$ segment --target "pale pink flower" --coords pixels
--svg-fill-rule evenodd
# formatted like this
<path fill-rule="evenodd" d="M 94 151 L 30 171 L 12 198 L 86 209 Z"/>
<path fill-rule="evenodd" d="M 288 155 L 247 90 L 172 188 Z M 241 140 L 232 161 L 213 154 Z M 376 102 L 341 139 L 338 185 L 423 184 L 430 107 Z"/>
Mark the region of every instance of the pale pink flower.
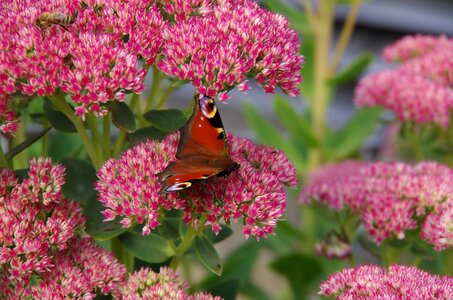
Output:
<path fill-rule="evenodd" d="M 441 84 L 404 69 L 398 70 L 389 70 L 370 75 L 360 81 L 355 91 L 355 104 L 359 107 L 382 106 L 394 112 L 398 119 L 405 121 L 412 121 L 418 123 L 424 123 L 433 122 L 445 127 L 449 126 L 450 111 L 453 107 L 453 90 Z"/>
<path fill-rule="evenodd" d="M 384 49 L 383 54 L 384 59 L 388 61 L 399 61 L 403 62 L 398 68 L 375 73 L 364 78 L 360 81 L 355 91 L 355 103 L 358 107 L 369 106 L 382 106 L 395 113 L 398 119 L 402 121 L 412 121 L 416 123 L 436 123 L 445 128 L 449 127 L 450 111 L 453 107 L 453 91 L 451 87 L 453 83 L 453 59 L 451 54 L 453 50 L 453 40 L 444 36 L 437 37 L 419 35 L 415 36 L 407 36 Z"/>
<path fill-rule="evenodd" d="M 443 35 L 439 36 L 419 35 L 412 36 L 406 36 L 402 38 L 394 43 L 386 47 L 383 51 L 382 55 L 384 59 L 388 62 L 396 61 L 400 62 L 404 62 L 412 59 L 418 57 L 422 56 L 431 52 L 438 49 L 446 48 L 453 49 L 453 39 L 447 37 Z"/>
<path fill-rule="evenodd" d="M 119 288 L 119 295 L 116 299 L 125 300 L 133 300 L 137 299 L 144 300 L 151 300 L 155 299 L 172 300 L 220 300 L 220 297 L 215 297 L 207 293 L 198 293 L 194 295 L 187 294 L 188 284 L 182 281 L 176 273 L 165 267 L 161 267 L 159 273 L 155 273 L 151 269 L 143 268 L 130 275 L 126 283 Z"/>
<path fill-rule="evenodd" d="M 48 271 L 40 275 L 38 284 L 32 285 L 29 289 L 30 293 L 34 299 L 95 299 L 98 290 L 105 295 L 111 292 L 115 293 L 118 289 L 124 285 L 126 270 L 125 266 L 119 263 L 112 253 L 108 252 L 98 245 L 90 238 L 80 238 L 73 241 L 67 250 L 58 252 L 54 258 L 54 266 Z"/>
<path fill-rule="evenodd" d="M 151 141 L 138 145 L 126 151 L 119 159 L 107 161 L 99 171 L 96 188 L 99 192 L 99 198 L 106 208 L 104 215 L 108 221 L 120 216 L 123 227 L 127 227 L 137 224 L 144 224 L 143 234 L 149 234 L 150 229 L 158 226 L 162 210 L 178 209 L 184 211 L 184 221 L 195 226 L 209 225 L 217 233 L 220 229 L 219 223 L 221 219 L 228 221 L 240 218 L 245 220 L 243 231 L 246 236 L 254 235 L 258 238 L 265 236 L 273 231 L 286 206 L 286 196 L 283 185 L 293 186 L 298 183 L 295 169 L 281 151 L 267 147 L 255 145 L 249 140 L 228 135 L 232 159 L 240 164 L 240 169 L 225 177 L 215 177 L 198 183 L 181 193 L 159 194 L 161 186 L 156 175 L 164 169 L 174 159 L 179 139 L 177 134 L 171 134 L 161 142 Z M 207 218 L 204 224 L 200 224 L 200 218 L 204 214 Z"/>
<path fill-rule="evenodd" d="M 31 275 L 45 272 L 54 266 L 53 256 L 54 252 L 66 249 L 72 238 L 83 229 L 85 220 L 82 214 L 82 210 L 78 203 L 63 198 L 61 194 L 61 188 L 64 183 L 64 168 L 60 166 L 52 166 L 50 159 L 43 159 L 31 160 L 28 178 L 19 183 L 11 171 L 4 169 L 0 171 L 2 177 L 0 191 L 0 265 L 2 270 L 1 274 L 2 278 L 7 279 L 0 288 L 0 295 L 8 296 L 14 290 L 20 290 L 26 287 Z"/>
<path fill-rule="evenodd" d="M 308 203 L 313 200 L 321 201 L 332 209 L 337 211 L 348 208 L 362 216 L 363 225 L 376 242 L 379 243 L 392 236 L 402 240 L 405 236 L 405 231 L 420 226 L 425 229 L 427 233 L 420 236 L 433 245 L 436 250 L 444 249 L 452 243 L 448 241 L 451 230 L 451 226 L 448 220 L 450 211 L 447 207 L 453 202 L 453 187 L 451 183 L 453 179 L 453 170 L 443 165 L 433 162 L 422 162 L 413 166 L 402 163 L 381 163 L 342 162 L 336 165 L 328 166 L 317 171 L 313 175 L 299 197 L 299 202 Z M 445 220 L 436 223 L 438 235 L 430 237 L 428 231 L 433 230 L 434 220 Z M 427 217 L 425 223 L 420 221 L 423 217 Z"/>
<path fill-rule="evenodd" d="M 290 29 L 286 18 L 261 8 L 254 2 L 245 0 L 241 1 L 234 1 L 230 0 L 213 6 L 211 12 L 201 17 L 192 17 L 173 24 L 169 24 L 164 29 L 163 36 L 165 40 L 162 53 L 164 58 L 158 63 L 158 67 L 165 73 L 181 80 L 187 80 L 191 82 L 199 93 L 212 96 L 244 82 L 248 73 L 253 73 L 266 92 L 273 93 L 276 86 L 281 87 L 283 91 L 290 95 L 298 94 L 297 86 L 302 80 L 299 72 L 303 62 L 303 57 L 298 53 L 299 42 L 296 32 Z"/>
<path fill-rule="evenodd" d="M 13 98 L 6 94 L 2 94 L 1 90 L 0 93 L 0 133 L 1 133 L 7 136 L 11 135 L 17 130 L 18 126 L 18 121 L 15 117 L 15 113 L 14 112 L 10 107 Z"/>
<path fill-rule="evenodd" d="M 435 250 L 439 251 L 453 247 L 453 201 L 449 200 L 442 204 L 437 208 L 435 212 L 429 214 L 422 226 L 421 231 L 421 237 L 429 243 L 433 245 Z"/>
<path fill-rule="evenodd" d="M 353 268 L 347 269 L 329 276 L 328 280 L 321 284 L 319 294 L 340 300 L 353 299 L 367 299 L 371 300 L 386 299 L 414 300 L 441 299 L 447 300 L 453 298 L 453 277 L 433 275 L 427 272 L 420 270 L 413 266 L 391 265 L 387 271 L 380 266 L 366 265 Z"/>

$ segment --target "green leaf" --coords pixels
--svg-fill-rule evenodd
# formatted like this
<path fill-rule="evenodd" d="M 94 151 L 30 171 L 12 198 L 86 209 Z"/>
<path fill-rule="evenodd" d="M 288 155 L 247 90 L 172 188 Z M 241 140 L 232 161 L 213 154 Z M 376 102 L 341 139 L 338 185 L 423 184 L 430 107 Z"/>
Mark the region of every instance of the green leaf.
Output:
<path fill-rule="evenodd" d="M 152 263 L 161 263 L 166 261 L 175 254 L 173 252 L 167 241 L 161 237 L 157 235 L 152 233 L 148 235 L 144 236 L 138 233 L 125 232 L 118 237 L 121 242 L 128 251 L 129 251 L 135 256 L 144 261 Z"/>
<path fill-rule="evenodd" d="M 307 19 L 306 14 L 302 10 L 297 8 L 292 5 L 288 5 L 288 2 L 283 0 L 263 0 L 264 5 L 270 10 L 276 12 L 285 16 L 289 19 L 291 28 L 292 27 L 300 33 L 307 32 L 310 28 Z"/>
<path fill-rule="evenodd" d="M 288 157 L 296 167 L 298 170 L 302 170 L 305 165 L 305 161 L 303 156 L 296 147 L 293 143 L 289 142 L 283 137 L 281 133 L 276 130 L 273 125 L 262 116 L 253 106 L 248 103 L 244 102 L 242 106 L 243 113 L 246 121 L 250 127 L 254 132 L 257 138 L 260 143 L 280 149 L 285 152 Z"/>
<path fill-rule="evenodd" d="M 29 147 L 37 141 L 46 134 L 52 128 L 48 127 L 50 128 L 46 128 L 41 131 L 30 136 L 25 140 L 18 145 L 13 148 L 5 154 L 6 159 L 8 160 L 12 158 L 16 155 L 18 154 Z"/>
<path fill-rule="evenodd" d="M 274 100 L 274 110 L 278 117 L 287 130 L 291 133 L 293 141 L 300 142 L 303 146 L 307 147 L 312 147 L 317 146 L 318 142 L 309 124 L 302 115 L 298 115 L 293 105 L 281 95 L 276 94 Z"/>
<path fill-rule="evenodd" d="M 328 80 L 328 83 L 337 86 L 352 82 L 356 80 L 368 67 L 372 62 L 374 57 L 372 53 L 368 52 L 362 54 L 356 58 L 344 69 L 340 71 Z"/>
<path fill-rule="evenodd" d="M 233 232 L 230 226 L 224 224 L 220 224 L 221 228 L 221 229 L 218 234 L 216 234 L 212 231 L 211 230 L 207 230 L 204 232 L 204 236 L 205 236 L 214 244 L 215 244 L 222 241 L 233 234 Z"/>
<path fill-rule="evenodd" d="M 240 293 L 244 295 L 251 299 L 260 300 L 271 300 L 271 299 L 267 293 L 258 286 L 250 281 L 245 281 L 240 287 Z"/>
<path fill-rule="evenodd" d="M 222 267 L 220 258 L 215 248 L 208 238 L 204 236 L 196 236 L 194 245 L 195 249 L 197 255 L 201 261 L 210 271 L 219 276 L 221 276 L 222 272 Z"/>
<path fill-rule="evenodd" d="M 153 140 L 162 140 L 167 134 L 167 132 L 162 131 L 153 126 L 149 126 L 137 130 L 127 135 L 127 138 L 130 143 L 134 145 L 144 141 L 148 139 Z"/>
<path fill-rule="evenodd" d="M 307 299 L 307 294 L 308 294 L 310 285 L 318 281 L 318 277 L 322 274 L 322 265 L 317 257 L 304 255 L 300 253 L 296 252 L 278 258 L 271 263 L 271 267 L 286 278 L 289 282 L 294 294 L 295 299 Z"/>
<path fill-rule="evenodd" d="M 121 130 L 128 132 L 133 132 L 136 128 L 135 118 L 133 113 L 127 104 L 123 102 L 117 101 L 111 101 L 106 104 L 109 108 L 112 114 L 112 122 L 115 126 Z"/>
<path fill-rule="evenodd" d="M 161 222 L 161 223 L 157 228 L 159 235 L 167 240 L 174 241 L 180 239 L 180 235 L 177 228 L 172 225 L 169 221 L 165 220 Z"/>
<path fill-rule="evenodd" d="M 25 179 L 29 177 L 28 174 L 29 170 L 28 168 L 26 169 L 22 169 L 14 170 L 14 173 L 17 178 L 18 178 L 19 182 L 21 182 Z"/>
<path fill-rule="evenodd" d="M 233 279 L 231 279 L 227 280 L 222 280 L 205 291 L 209 292 L 209 293 L 214 296 L 218 296 L 225 300 L 232 300 L 236 299 L 236 296 L 238 292 L 240 283 L 239 280 Z"/>
<path fill-rule="evenodd" d="M 87 202 L 84 208 L 84 214 L 87 219 L 86 224 L 86 232 L 94 238 L 102 241 L 111 239 L 125 232 L 126 228 L 122 228 L 118 218 L 112 221 L 104 221 L 104 217 L 100 212 L 106 209 L 98 200 L 96 195 L 94 193 Z"/>
<path fill-rule="evenodd" d="M 373 132 L 378 122 L 383 111 L 383 109 L 379 107 L 375 107 L 371 108 L 363 108 L 356 110 L 354 115 L 343 128 L 334 134 L 332 136 L 328 141 L 327 148 L 327 152 L 332 161 L 336 161 L 346 157 L 358 151 L 363 144 Z"/>
<path fill-rule="evenodd" d="M 228 256 L 225 260 L 222 278 L 223 279 L 235 278 L 241 280 L 241 282 L 249 279 L 252 270 L 256 259 L 257 259 L 260 246 L 256 241 L 250 241 L 245 243 L 228 255 Z M 217 276 L 213 276 L 202 283 L 203 287 L 207 287 L 212 286 L 219 280 Z"/>
<path fill-rule="evenodd" d="M 64 132 L 72 133 L 77 132 L 76 128 L 69 118 L 63 113 L 61 111 L 54 109 L 50 100 L 46 98 L 44 101 L 44 112 L 52 127 L 59 131 Z"/>
<path fill-rule="evenodd" d="M 84 152 L 84 147 L 79 135 L 74 133 L 66 133 L 59 131 L 57 131 L 52 133 L 50 140 L 48 154 L 52 158 L 53 162 L 61 162 L 64 158 L 72 156 L 77 156 Z"/>
<path fill-rule="evenodd" d="M 71 199 L 75 200 L 82 204 L 86 204 L 88 200 L 95 192 L 94 187 L 94 183 L 97 178 L 95 168 L 87 161 L 81 159 L 73 158 L 65 158 L 62 162 L 66 169 L 66 182 L 63 187 L 63 191 L 64 195 Z"/>
<path fill-rule="evenodd" d="M 166 110 L 151 110 L 147 112 L 143 115 L 146 120 L 152 125 L 158 129 L 165 132 L 170 132 L 175 131 L 182 127 L 187 121 L 187 117 L 182 111 L 175 109 L 168 109 Z"/>

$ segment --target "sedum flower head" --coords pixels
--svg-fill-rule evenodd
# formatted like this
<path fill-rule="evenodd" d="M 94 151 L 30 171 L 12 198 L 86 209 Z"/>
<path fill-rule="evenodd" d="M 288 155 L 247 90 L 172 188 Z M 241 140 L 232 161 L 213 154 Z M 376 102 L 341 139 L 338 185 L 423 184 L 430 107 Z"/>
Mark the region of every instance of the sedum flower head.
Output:
<path fill-rule="evenodd" d="M 156 299 L 175 300 L 220 300 L 220 297 L 215 297 L 207 293 L 200 293 L 193 295 L 188 295 L 187 293 L 188 285 L 181 280 L 178 275 L 171 270 L 165 267 L 161 267 L 159 273 L 155 273 L 151 269 L 143 268 L 129 276 L 127 281 L 119 290 L 119 295 L 118 299 L 127 300 L 141 299 L 146 300 Z"/>
<path fill-rule="evenodd" d="M 54 251 L 61 251 L 67 248 L 76 233 L 83 228 L 85 222 L 80 205 L 61 196 L 61 188 L 64 183 L 64 168 L 60 166 L 52 166 L 50 159 L 41 159 L 31 160 L 30 164 L 29 177 L 20 183 L 11 171 L 6 169 L 0 170 L 1 179 L 0 184 L 0 260 L 2 283 L 0 289 L 0 294 L 8 298 L 15 289 L 19 290 L 26 287 L 32 275 L 45 273 L 55 265 L 53 258 Z"/>
<path fill-rule="evenodd" d="M 273 92 L 276 86 L 280 86 L 284 92 L 290 95 L 298 94 L 297 87 L 302 80 L 299 71 L 304 60 L 298 53 L 299 42 L 296 32 L 288 28 L 288 22 L 286 18 L 261 8 L 255 2 L 243 0 L 231 0 L 229 1 L 219 1 L 219 5 L 213 5 L 211 11 L 202 17 L 191 17 L 168 26 L 164 29 L 163 36 L 165 40 L 162 53 L 164 57 L 158 65 L 162 71 L 181 80 L 188 80 L 194 85 L 199 93 L 206 94 L 210 96 L 226 91 L 239 84 L 244 83 L 247 74 L 253 74 L 257 81 L 262 84 L 266 92 Z"/>
<path fill-rule="evenodd" d="M 355 92 L 355 102 L 357 106 L 382 106 L 392 111 L 402 121 L 412 121 L 418 123 L 436 123 L 445 128 L 449 126 L 450 111 L 453 107 L 453 91 L 451 87 L 453 83 L 453 59 L 451 54 L 453 50 L 453 40 L 444 36 L 439 37 L 419 35 L 415 36 L 407 36 L 384 49 L 383 54 L 384 60 L 403 62 L 397 69 L 383 71 L 367 76 L 360 81 Z"/>
<path fill-rule="evenodd" d="M 243 218 L 244 222 L 243 232 L 246 236 L 254 235 L 258 238 L 273 232 L 277 221 L 283 214 L 286 203 L 286 196 L 283 185 L 294 186 L 297 182 L 295 169 L 282 152 L 267 147 L 255 145 L 251 141 L 229 135 L 230 152 L 233 160 L 240 164 L 240 169 L 225 177 L 214 177 L 198 183 L 181 193 L 159 194 L 161 186 L 156 175 L 164 169 L 174 159 L 179 139 L 178 134 L 172 134 L 161 142 L 151 141 L 140 144 L 126 151 L 118 160 L 108 160 L 99 171 L 96 188 L 99 192 L 99 198 L 106 208 L 104 215 L 108 221 L 120 216 L 123 227 L 129 227 L 135 224 L 144 224 L 143 233 L 149 235 L 150 229 L 158 227 L 161 210 L 179 209 L 184 211 L 184 221 L 195 226 L 209 225 L 217 233 L 220 229 L 219 222 Z M 200 224 L 202 216 L 206 216 L 206 223 Z"/>
<path fill-rule="evenodd" d="M 421 237 L 434 246 L 435 250 L 442 250 L 453 246 L 451 220 L 451 205 L 453 201 L 453 187 L 451 183 L 453 179 L 453 170 L 441 164 L 433 162 L 422 162 L 413 166 L 403 163 L 375 163 L 345 162 L 323 168 L 313 174 L 313 178 L 304 188 L 299 198 L 299 202 L 308 203 L 313 200 L 320 201 L 337 211 L 348 208 L 361 215 L 363 225 L 378 244 L 392 235 L 402 240 L 405 236 L 405 231 L 421 225 L 422 231 Z M 436 235 L 431 235 L 431 231 L 436 231 Z"/>
<path fill-rule="evenodd" d="M 32 299 L 95 299 L 97 290 L 105 295 L 111 292 L 116 293 L 119 288 L 124 285 L 126 270 L 124 266 L 119 263 L 112 253 L 108 252 L 98 245 L 90 238 L 82 238 L 80 239 L 75 239 L 71 245 L 67 250 L 59 252 L 54 259 L 55 266 L 40 276 L 37 284 L 32 286 L 27 293 L 31 294 Z"/>
<path fill-rule="evenodd" d="M 403 62 L 411 60 L 415 58 L 423 56 L 439 49 L 446 48 L 453 48 L 453 39 L 447 37 L 443 35 L 439 36 L 435 36 L 423 35 L 419 34 L 419 35 L 410 36 L 410 35 L 404 37 L 392 44 L 386 47 L 383 51 L 382 55 L 384 59 L 388 62 Z"/>
<path fill-rule="evenodd" d="M 453 107 L 453 90 L 446 86 L 410 71 L 410 67 L 402 67 L 397 70 L 387 70 L 370 75 L 361 80 L 355 90 L 355 104 L 360 107 L 381 106 L 391 110 L 401 121 L 412 121 L 418 123 L 436 123 L 444 127 L 448 127 L 450 115 L 450 111 Z"/>
<path fill-rule="evenodd" d="M 328 280 L 321 284 L 319 294 L 340 300 L 353 299 L 368 299 L 372 300 L 385 299 L 405 299 L 409 300 L 442 299 L 453 299 L 453 277 L 440 277 L 418 269 L 412 266 L 392 265 L 386 270 L 380 266 L 366 265 L 353 268 L 347 269 L 329 276 Z"/>

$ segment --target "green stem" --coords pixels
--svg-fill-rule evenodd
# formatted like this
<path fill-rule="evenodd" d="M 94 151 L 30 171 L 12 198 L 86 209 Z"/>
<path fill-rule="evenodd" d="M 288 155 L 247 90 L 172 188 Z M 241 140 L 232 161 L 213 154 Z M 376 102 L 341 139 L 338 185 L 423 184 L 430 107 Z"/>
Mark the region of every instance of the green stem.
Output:
<path fill-rule="evenodd" d="M 149 110 L 153 107 L 153 102 L 154 104 L 157 95 L 160 90 L 160 84 L 164 76 L 157 68 L 158 67 L 153 66 L 152 69 L 152 75 L 153 73 L 152 79 L 152 83 L 148 100 L 145 107 L 145 112 Z"/>
<path fill-rule="evenodd" d="M 415 158 L 416 161 L 420 161 L 424 160 L 424 157 L 423 152 L 421 147 L 421 143 L 418 132 L 416 132 L 417 128 L 415 124 L 412 124 L 412 126 L 407 126 L 410 124 L 406 124 L 405 128 L 406 134 L 412 146 L 413 151 Z"/>
<path fill-rule="evenodd" d="M 14 165 L 14 169 L 24 169 L 28 167 L 28 149 L 24 149 L 24 151 L 22 151 L 13 157 L 12 162 L 13 167 Z M 25 131 L 26 121 L 22 119 L 22 124 L 19 125 L 19 127 L 15 133 L 15 135 L 11 142 L 11 149 L 20 144 L 24 141 L 26 140 L 26 136 Z"/>
<path fill-rule="evenodd" d="M 103 119 L 103 131 L 102 142 L 103 156 L 105 160 L 109 158 L 110 158 L 111 138 L 110 123 L 111 119 L 110 114 L 107 114 Z"/>
<path fill-rule="evenodd" d="M 329 67 L 328 67 L 330 43 L 332 34 L 333 14 L 333 10 L 334 6 L 333 1 L 318 1 L 318 10 L 317 26 L 315 29 L 315 48 L 316 50 L 314 60 L 314 78 L 313 82 L 314 86 L 312 104 L 311 102 L 312 116 L 312 127 L 319 142 L 317 147 L 312 148 L 309 154 L 309 161 L 308 170 L 311 171 L 319 167 L 319 165 L 323 162 L 322 149 L 324 143 L 326 122 L 325 123 L 326 114 L 329 98 L 328 86 L 326 80 L 329 75 Z"/>
<path fill-rule="evenodd" d="M 157 104 L 156 105 L 156 109 L 158 109 L 162 108 L 167 101 L 169 96 L 175 89 L 175 87 L 171 85 L 169 85 L 164 91 L 161 95 L 161 96 Z"/>
<path fill-rule="evenodd" d="M 102 159 L 98 156 L 98 152 L 91 138 L 87 133 L 85 129 L 84 124 L 80 118 L 74 114 L 74 112 L 70 106 L 66 101 L 62 93 L 57 93 L 49 97 L 50 100 L 55 107 L 59 109 L 62 113 L 66 115 L 74 125 L 86 149 L 91 161 L 96 169 L 99 169 L 102 163 Z"/>
<path fill-rule="evenodd" d="M 98 157 L 100 157 L 102 162 L 105 160 L 103 155 L 102 142 L 103 141 L 100 134 L 98 126 L 97 118 L 95 117 L 93 113 L 88 113 L 86 116 L 86 123 L 88 126 L 90 130 L 92 135 L 92 139 L 97 152 Z"/>
<path fill-rule="evenodd" d="M 9 166 L 2 148 L 0 146 L 0 168 L 8 168 Z"/>
<path fill-rule="evenodd" d="M 382 262 L 383 266 L 387 268 L 392 264 L 394 264 L 399 263 L 399 259 L 401 254 L 401 251 L 391 246 L 387 240 L 381 244 L 381 254 Z"/>
<path fill-rule="evenodd" d="M 452 276 L 453 276 L 453 249 L 448 249 L 450 250 L 444 250 L 444 259 L 441 272 L 443 275 Z"/>
<path fill-rule="evenodd" d="M 177 268 L 181 260 L 185 253 L 192 243 L 192 242 L 195 237 L 197 232 L 192 226 L 188 226 L 187 230 L 180 244 L 177 248 L 174 256 L 171 261 L 170 266 L 172 270 L 176 271 Z"/>
<path fill-rule="evenodd" d="M 361 0 L 353 0 L 350 6 L 350 10 L 339 37 L 336 48 L 335 47 L 334 57 L 330 68 L 331 72 L 335 71 L 343 56 L 347 46 L 350 40 L 356 21 L 357 17 L 361 4 Z"/>

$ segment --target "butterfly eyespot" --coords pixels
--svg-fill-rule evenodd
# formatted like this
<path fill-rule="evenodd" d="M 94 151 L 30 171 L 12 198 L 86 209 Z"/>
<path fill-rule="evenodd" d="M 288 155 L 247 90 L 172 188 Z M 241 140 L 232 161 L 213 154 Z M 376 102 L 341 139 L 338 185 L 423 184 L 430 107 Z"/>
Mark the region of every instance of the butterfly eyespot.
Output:
<path fill-rule="evenodd" d="M 190 182 L 180 182 L 182 183 L 178 183 L 171 186 L 166 189 L 167 192 L 171 192 L 178 191 L 189 187 L 193 184 Z"/>
<path fill-rule="evenodd" d="M 217 112 L 217 108 L 215 105 L 215 104 L 212 99 L 208 98 L 204 98 L 203 101 L 200 101 L 202 114 L 209 119 L 211 119 L 215 116 Z"/>

